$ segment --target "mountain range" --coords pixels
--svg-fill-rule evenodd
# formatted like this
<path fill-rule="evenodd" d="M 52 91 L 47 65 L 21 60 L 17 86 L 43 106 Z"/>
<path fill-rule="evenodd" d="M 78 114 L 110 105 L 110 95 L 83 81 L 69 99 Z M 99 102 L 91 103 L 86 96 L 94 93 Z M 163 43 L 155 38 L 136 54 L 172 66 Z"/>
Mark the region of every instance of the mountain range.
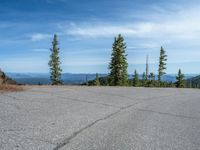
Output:
<path fill-rule="evenodd" d="M 187 86 L 189 87 L 196 88 L 200 88 L 200 75 L 198 76 L 196 76 L 186 80 Z"/>
<path fill-rule="evenodd" d="M 15 73 L 7 72 L 6 75 L 18 82 L 16 83 L 32 85 L 45 84 L 45 85 L 50 84 L 49 74 L 47 73 Z M 93 80 L 96 78 L 96 74 L 91 74 L 81 73 L 77 74 L 71 73 L 63 73 L 61 78 L 62 78 L 64 84 L 71 85 L 77 85 L 85 83 L 87 81 Z M 166 74 L 168 75 L 164 75 L 162 78 L 163 81 L 171 82 L 175 82 L 176 80 L 176 75 L 174 74 Z M 197 76 L 196 74 L 189 74 L 185 75 L 186 80 L 187 79 Z M 103 77 L 108 75 L 107 74 L 99 74 L 99 77 Z M 133 75 L 129 75 L 129 78 L 132 78 Z M 139 75 L 140 78 L 142 78 L 142 75 Z"/>

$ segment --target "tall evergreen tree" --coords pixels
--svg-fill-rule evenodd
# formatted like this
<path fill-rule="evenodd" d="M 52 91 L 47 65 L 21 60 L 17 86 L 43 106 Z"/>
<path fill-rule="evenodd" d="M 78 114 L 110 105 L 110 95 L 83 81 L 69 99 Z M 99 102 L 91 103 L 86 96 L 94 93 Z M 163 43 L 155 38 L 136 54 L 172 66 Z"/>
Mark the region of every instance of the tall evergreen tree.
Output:
<path fill-rule="evenodd" d="M 147 82 L 146 78 L 146 74 L 147 73 L 143 72 L 142 77 L 142 86 L 146 86 L 146 82 Z"/>
<path fill-rule="evenodd" d="M 154 81 L 155 80 L 155 76 L 153 72 L 151 72 L 149 76 L 150 81 Z"/>
<path fill-rule="evenodd" d="M 152 71 L 149 75 L 149 79 L 148 84 L 149 87 L 153 87 L 157 85 L 154 84 L 156 84 L 155 80 L 155 76 L 153 72 Z"/>
<path fill-rule="evenodd" d="M 166 53 L 164 49 L 162 48 L 164 47 L 161 47 L 160 54 L 159 63 L 158 76 L 158 80 L 159 84 L 161 81 L 161 77 L 167 73 L 165 73 L 166 67 L 167 55 L 164 53 Z"/>
<path fill-rule="evenodd" d="M 124 42 L 124 38 L 119 33 L 118 37 L 115 37 L 112 49 L 111 60 L 110 64 L 109 65 L 110 72 L 109 77 L 110 81 L 109 81 L 111 86 L 126 86 L 128 83 L 127 77 L 128 79 L 127 70 L 128 65 L 127 60 L 127 56 L 125 52 L 126 47 L 126 43 Z"/>
<path fill-rule="evenodd" d="M 52 45 L 52 48 L 50 48 L 51 53 L 50 58 L 49 64 L 50 68 L 50 74 L 51 84 L 54 85 L 58 85 L 62 84 L 61 78 L 61 74 L 62 70 L 60 66 L 61 62 L 60 63 L 59 52 L 59 48 L 56 46 L 58 45 L 57 36 L 58 35 L 54 34 Z"/>
<path fill-rule="evenodd" d="M 137 71 L 135 69 L 133 79 L 133 86 L 135 87 L 139 86 L 139 77 Z"/>
<path fill-rule="evenodd" d="M 176 80 L 176 86 L 177 88 L 181 88 L 185 87 L 185 83 L 184 74 L 182 74 L 181 69 L 179 69 L 178 74 L 176 78 L 177 82 Z"/>
<path fill-rule="evenodd" d="M 95 83 L 96 86 L 100 86 L 99 76 L 97 72 L 96 76 Z"/>

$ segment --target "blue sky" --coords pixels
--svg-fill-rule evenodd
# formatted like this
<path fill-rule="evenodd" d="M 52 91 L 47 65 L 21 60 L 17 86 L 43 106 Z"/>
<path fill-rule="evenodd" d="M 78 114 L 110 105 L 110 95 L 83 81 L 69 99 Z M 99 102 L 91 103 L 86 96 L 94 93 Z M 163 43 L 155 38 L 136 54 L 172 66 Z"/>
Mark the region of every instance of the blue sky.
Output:
<path fill-rule="evenodd" d="M 73 73 L 107 73 L 108 64 L 110 60 L 112 45 L 114 37 L 121 33 L 124 37 L 127 44 L 128 64 L 129 62 L 128 73 L 133 73 L 135 68 L 141 73 L 145 71 L 145 63 L 146 55 L 149 54 L 150 71 L 156 73 L 158 68 L 158 60 L 160 47 L 163 46 L 166 51 L 168 56 L 167 73 L 176 73 L 180 67 L 184 73 L 200 73 L 199 67 L 200 63 L 200 1 L 196 0 L 170 0 L 166 1 L 162 0 L 0 0 L 0 68 L 7 72 L 30 72 L 45 73 L 49 72 L 48 65 L 52 38 L 54 33 L 57 33 L 58 37 L 63 71 Z"/>

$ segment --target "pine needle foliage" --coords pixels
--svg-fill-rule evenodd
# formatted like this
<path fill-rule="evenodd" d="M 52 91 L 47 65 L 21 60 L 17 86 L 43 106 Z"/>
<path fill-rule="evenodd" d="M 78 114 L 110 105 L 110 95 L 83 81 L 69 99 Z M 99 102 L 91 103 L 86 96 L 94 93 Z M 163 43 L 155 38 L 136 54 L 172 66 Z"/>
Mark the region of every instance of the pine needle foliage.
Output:
<path fill-rule="evenodd" d="M 139 80 L 139 76 L 136 70 L 134 72 L 133 81 L 133 85 L 134 87 L 138 87 L 140 85 Z"/>
<path fill-rule="evenodd" d="M 146 73 L 144 72 L 143 71 L 142 78 L 141 82 L 142 86 L 146 86 L 147 79 L 146 78 Z"/>
<path fill-rule="evenodd" d="M 112 49 L 111 60 L 111 61 L 109 65 L 110 74 L 109 75 L 109 84 L 112 86 L 127 86 L 128 84 L 128 82 L 127 77 L 128 79 L 127 70 L 128 65 L 127 60 L 127 56 L 125 52 L 126 46 L 126 42 L 125 44 L 124 39 L 120 33 L 118 36 L 119 37 L 115 37 Z"/>
<path fill-rule="evenodd" d="M 161 47 L 160 54 L 159 62 L 158 77 L 158 82 L 161 82 L 161 77 L 167 73 L 165 73 L 166 67 L 167 55 L 164 53 L 166 53 L 164 49 L 162 48 L 164 47 Z"/>
<path fill-rule="evenodd" d="M 176 77 L 177 82 L 176 83 L 176 87 L 179 88 L 184 88 L 185 87 L 185 83 L 184 74 L 182 74 L 181 69 L 179 69 L 178 74 Z"/>
<path fill-rule="evenodd" d="M 49 64 L 50 70 L 50 76 L 51 84 L 54 85 L 60 85 L 62 84 L 61 77 L 62 70 L 60 66 L 61 62 L 60 63 L 59 52 L 59 48 L 57 47 L 58 45 L 57 36 L 55 33 L 54 35 L 52 44 L 52 48 L 50 48 L 51 53 L 50 58 Z"/>

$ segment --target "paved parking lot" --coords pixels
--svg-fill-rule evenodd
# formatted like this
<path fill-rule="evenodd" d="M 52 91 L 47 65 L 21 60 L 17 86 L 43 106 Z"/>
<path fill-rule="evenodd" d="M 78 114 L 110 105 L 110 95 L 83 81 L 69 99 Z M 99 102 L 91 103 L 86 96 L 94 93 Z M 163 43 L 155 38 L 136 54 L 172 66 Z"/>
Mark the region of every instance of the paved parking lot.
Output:
<path fill-rule="evenodd" d="M 74 86 L 52 87 L 45 86 L 43 87 L 31 86 L 33 87 L 26 87 L 26 90 L 22 92 L 4 93 L 0 93 L 0 149 L 3 150 L 200 150 L 200 90 L 190 89 L 158 89 L 122 87 L 84 87 Z"/>

